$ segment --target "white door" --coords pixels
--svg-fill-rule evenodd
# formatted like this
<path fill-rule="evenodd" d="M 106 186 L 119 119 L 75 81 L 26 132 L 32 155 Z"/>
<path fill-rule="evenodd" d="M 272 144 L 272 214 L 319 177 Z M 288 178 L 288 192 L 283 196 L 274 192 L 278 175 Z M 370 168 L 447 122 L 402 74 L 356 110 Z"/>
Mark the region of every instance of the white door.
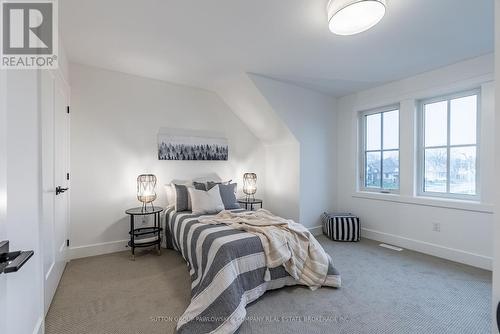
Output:
<path fill-rule="evenodd" d="M 44 303 L 45 313 L 47 312 L 65 267 L 66 262 L 68 214 L 68 191 L 62 192 L 55 190 L 68 188 L 67 174 L 68 170 L 68 141 L 69 127 L 67 109 L 67 94 L 62 84 L 51 72 L 45 71 L 42 75 L 41 84 L 42 118 L 42 210 L 43 214 L 42 229 L 42 235 L 44 282 Z"/>
<path fill-rule="evenodd" d="M 54 176 L 56 188 L 63 189 L 55 196 L 55 229 L 54 237 L 56 249 L 56 262 L 59 267 L 56 278 L 59 282 L 66 264 L 67 256 L 67 240 L 69 221 L 69 130 L 68 95 L 60 81 L 55 80 L 55 101 L 55 157 Z"/>
<path fill-rule="evenodd" d="M 7 156 L 6 149 L 6 107 L 5 103 L 6 99 L 5 72 L 0 69 L 0 241 L 6 240 L 6 231 L 5 227 L 6 211 L 6 191 L 7 193 L 6 184 L 6 160 Z M 6 311 L 7 307 L 6 292 L 6 276 L 0 273 L 0 333 L 6 333 L 7 329 L 6 324 Z"/>

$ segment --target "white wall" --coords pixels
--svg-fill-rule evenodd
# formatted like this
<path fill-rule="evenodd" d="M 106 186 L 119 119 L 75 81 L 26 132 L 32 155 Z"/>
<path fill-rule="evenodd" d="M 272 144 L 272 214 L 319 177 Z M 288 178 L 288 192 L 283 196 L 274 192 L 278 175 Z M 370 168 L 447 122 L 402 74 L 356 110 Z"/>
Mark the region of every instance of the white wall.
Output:
<path fill-rule="evenodd" d="M 125 241 L 128 237 L 129 224 L 123 210 L 140 204 L 136 198 L 136 176 L 143 173 L 154 173 L 158 179 L 157 193 L 159 197 L 155 204 L 164 206 L 166 200 L 162 185 L 174 179 L 189 179 L 211 173 L 216 173 L 224 179 L 232 179 L 242 185 L 243 172 L 257 172 L 260 186 L 265 183 L 265 150 L 262 144 L 216 94 L 207 91 L 75 64 L 70 64 L 71 90 L 71 174 L 71 251 L 73 257 L 85 256 L 124 249 Z M 157 156 L 157 136 L 160 128 L 182 129 L 220 135 L 228 138 L 230 149 L 229 161 L 206 162 L 182 161 L 158 161 Z M 263 197 L 267 206 L 265 187 L 259 187 L 258 197 Z"/>
<path fill-rule="evenodd" d="M 231 110 L 265 146 L 265 158 L 266 164 L 263 177 L 258 175 L 258 189 L 257 197 L 261 197 L 261 189 L 265 189 L 266 195 L 269 200 L 265 203 L 265 208 L 277 215 L 299 221 L 301 208 L 300 201 L 300 161 L 299 142 L 283 120 L 255 84 L 250 75 L 245 73 L 223 76 L 216 81 L 211 88 L 221 97 Z"/>
<path fill-rule="evenodd" d="M 264 206 L 278 215 L 296 220 L 313 230 L 314 233 L 320 232 L 320 215 L 325 211 L 329 211 L 334 207 L 335 179 L 334 147 L 335 121 L 335 99 L 326 95 L 286 83 L 249 73 L 223 76 L 214 83 L 212 88 L 216 91 L 235 113 L 264 144 L 266 154 L 265 183 L 260 183 L 265 190 L 268 199 Z"/>
<path fill-rule="evenodd" d="M 493 285 L 493 293 L 492 304 L 493 312 L 492 333 L 500 333 L 500 328 L 497 327 L 496 318 L 496 311 L 497 307 L 500 302 L 500 214 L 498 214 L 500 207 L 500 178 L 496 178 L 496 186 L 495 207 L 494 234 L 493 234 L 494 250 Z M 495 0 L 495 39 L 496 43 L 495 48 L 495 76 L 496 82 L 500 82 L 500 0 Z M 495 131 L 495 155 L 496 159 L 495 164 L 495 170 L 500 170 L 500 131 Z M 497 116 L 495 119 L 495 128 L 500 129 L 500 107 L 500 103 L 496 102 L 495 107 Z M 496 85 L 496 101 L 500 101 L 500 85 Z"/>
<path fill-rule="evenodd" d="M 335 160 L 336 156 L 334 139 L 335 133 L 335 99 L 329 96 L 296 86 L 257 75 L 249 75 L 257 88 L 267 100 L 269 104 L 299 142 L 298 158 L 300 162 L 299 190 L 300 222 L 311 229 L 321 225 L 320 216 L 324 211 L 331 211 L 334 206 L 336 182 Z M 276 170 L 287 170 L 288 161 L 279 159 Z M 271 176 L 267 177 L 269 184 Z"/>
<path fill-rule="evenodd" d="M 364 236 L 408 248 L 491 270 L 493 221 L 494 186 L 491 180 L 496 176 L 493 168 L 494 146 L 494 114 L 493 55 L 487 55 L 345 97 L 338 100 L 337 137 L 337 195 L 338 199 L 337 210 L 353 212 L 361 217 Z M 415 186 L 415 100 L 459 91 L 480 86 L 482 90 L 481 133 L 481 167 L 480 171 L 482 199 L 481 203 L 467 203 L 416 198 L 414 194 Z M 400 156 L 401 172 L 401 195 L 391 195 L 357 192 L 358 174 L 357 154 L 358 150 L 358 112 L 364 110 L 401 102 L 400 118 L 401 136 Z M 432 225 L 435 221 L 441 224 L 441 232 L 432 232 Z"/>
<path fill-rule="evenodd" d="M 301 216 L 300 187 L 300 152 L 298 143 L 294 140 L 293 142 L 285 144 L 265 144 L 265 151 L 266 160 L 265 173 L 265 179 L 266 181 L 264 185 L 267 199 L 265 208 L 277 215 L 299 222 Z"/>

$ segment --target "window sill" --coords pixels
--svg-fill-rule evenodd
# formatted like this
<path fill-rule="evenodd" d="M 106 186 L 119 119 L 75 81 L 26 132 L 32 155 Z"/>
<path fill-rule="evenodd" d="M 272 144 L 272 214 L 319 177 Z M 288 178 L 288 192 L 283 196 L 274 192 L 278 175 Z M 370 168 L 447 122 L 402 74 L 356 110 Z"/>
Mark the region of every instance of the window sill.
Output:
<path fill-rule="evenodd" d="M 433 207 L 452 209 L 464 211 L 468 211 L 492 214 L 494 213 L 494 205 L 473 201 L 427 197 L 420 196 L 416 197 L 407 196 L 396 194 L 391 194 L 379 193 L 364 191 L 359 191 L 352 194 L 352 198 L 357 198 L 373 200 L 385 201 L 408 204 Z"/>

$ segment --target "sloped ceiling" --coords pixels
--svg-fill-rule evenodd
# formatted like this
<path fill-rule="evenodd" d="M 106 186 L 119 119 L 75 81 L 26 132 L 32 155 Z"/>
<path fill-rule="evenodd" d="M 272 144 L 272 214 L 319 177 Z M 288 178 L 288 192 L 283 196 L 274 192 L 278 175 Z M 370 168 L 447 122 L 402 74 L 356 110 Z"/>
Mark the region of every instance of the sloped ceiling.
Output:
<path fill-rule="evenodd" d="M 61 30 L 70 61 L 167 81 L 209 88 L 220 78 L 237 73 L 250 72 L 296 84 L 335 96 L 340 96 L 433 69 L 493 51 L 493 0 L 388 0 L 388 11 L 381 23 L 369 31 L 353 36 L 335 36 L 328 30 L 325 6 L 327 0 L 214 0 L 210 1 L 192 0 L 60 0 Z"/>

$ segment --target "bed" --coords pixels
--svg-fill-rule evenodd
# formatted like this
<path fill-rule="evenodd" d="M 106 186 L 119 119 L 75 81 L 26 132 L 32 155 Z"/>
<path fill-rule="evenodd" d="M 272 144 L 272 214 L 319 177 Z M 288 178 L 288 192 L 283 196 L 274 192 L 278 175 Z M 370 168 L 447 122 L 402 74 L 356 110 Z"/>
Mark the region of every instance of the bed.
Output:
<path fill-rule="evenodd" d="M 209 215 L 195 215 L 190 212 L 177 212 L 172 208 L 168 208 L 165 213 L 163 224 L 165 234 L 164 247 L 179 251 L 187 263 L 191 278 L 191 303 L 177 323 L 177 333 L 234 333 L 245 320 L 246 312 L 246 305 L 256 300 L 268 290 L 276 289 L 286 286 L 299 284 L 281 266 L 267 270 L 262 244 L 259 237 L 254 234 L 234 229 L 225 225 L 213 225 L 200 223 L 199 219 L 210 217 Z M 330 262 L 327 278 L 324 285 L 332 287 L 340 287 L 340 275 Z M 236 212 L 245 210 L 232 210 Z"/>

